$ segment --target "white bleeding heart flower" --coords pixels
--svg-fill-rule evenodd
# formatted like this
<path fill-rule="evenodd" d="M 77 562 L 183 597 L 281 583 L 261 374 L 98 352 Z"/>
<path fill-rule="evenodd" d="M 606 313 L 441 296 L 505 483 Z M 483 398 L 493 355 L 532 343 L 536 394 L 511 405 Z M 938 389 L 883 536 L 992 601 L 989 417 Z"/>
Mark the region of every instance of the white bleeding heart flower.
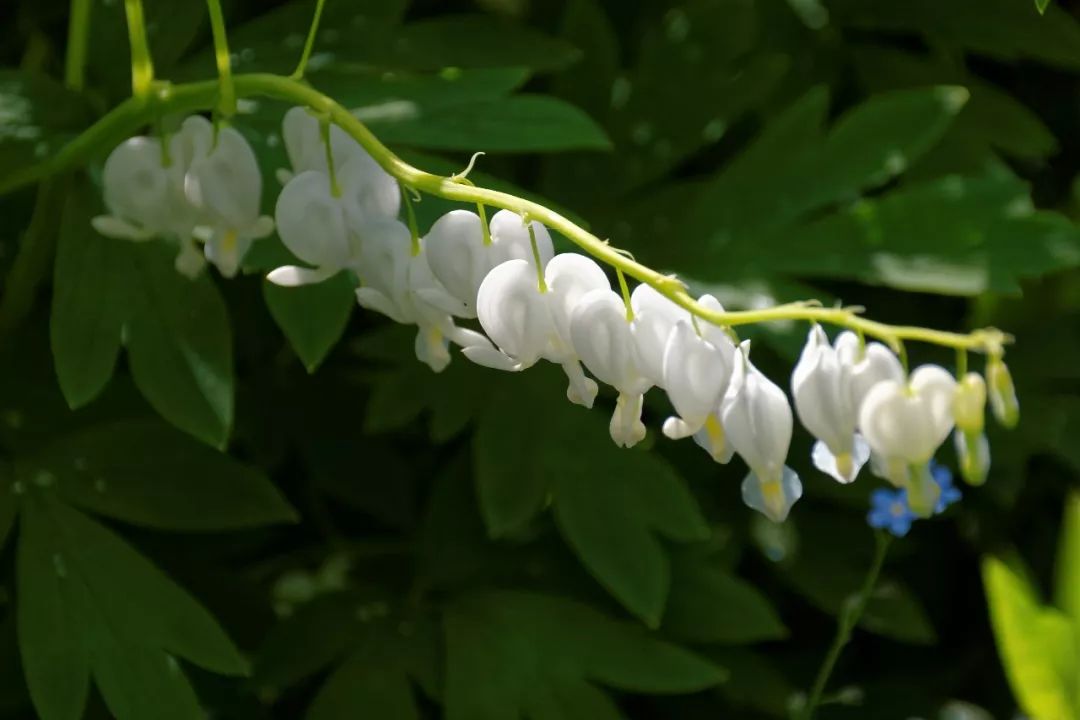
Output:
<path fill-rule="evenodd" d="M 477 347 L 464 349 L 466 356 L 479 364 L 501 370 L 518 371 L 531 367 L 543 357 L 555 333 L 555 329 L 545 293 L 540 292 L 539 281 L 535 268 L 523 259 L 507 260 L 490 271 L 481 283 L 476 306 L 481 326 L 498 349 Z"/>
<path fill-rule="evenodd" d="M 160 140 L 140 136 L 128 139 L 112 151 L 106 161 L 103 174 L 104 202 L 110 214 L 93 218 L 92 225 L 102 234 L 110 237 L 135 240 L 142 240 L 173 232 L 177 183 L 176 173 L 163 163 L 163 153 Z M 182 184 L 182 172 L 179 180 Z"/>
<path fill-rule="evenodd" d="M 396 218 L 400 210 L 401 196 L 397 181 L 377 164 L 362 146 L 337 125 L 330 124 L 328 134 L 330 151 L 337 180 L 344 194 L 353 197 L 352 204 L 368 218 L 377 217 Z M 304 107 L 294 107 L 287 112 L 283 120 L 282 131 L 285 147 L 292 167 L 292 171 L 278 170 L 279 180 L 285 185 L 295 175 L 308 171 L 329 174 L 327 146 L 319 119 Z"/>
<path fill-rule="evenodd" d="M 927 518 L 932 514 L 941 490 L 930 477 L 929 462 L 938 448 L 948 436 L 954 425 L 953 409 L 957 382 L 945 369 L 935 365 L 925 365 L 915 369 L 907 383 L 885 380 L 874 386 L 868 394 L 860 411 L 860 428 L 875 455 L 875 472 L 898 486 L 907 488 L 910 506 L 917 515 Z"/>
<path fill-rule="evenodd" d="M 735 356 L 734 369 L 728 392 L 723 404 L 722 417 L 723 426 L 734 449 L 751 469 L 741 486 L 744 503 L 776 522 L 784 521 L 793 505 L 802 496 L 802 485 L 796 473 L 785 465 L 793 428 L 793 413 L 784 392 L 756 368 L 749 360 L 750 341 L 744 341 Z"/>
<path fill-rule="evenodd" d="M 278 197 L 275 211 L 278 233 L 285 247 L 298 258 L 314 267 L 283 266 L 271 271 L 267 277 L 273 283 L 284 286 L 295 286 L 320 282 L 355 264 L 360 255 L 360 240 L 350 223 L 349 213 L 343 197 L 334 197 L 328 175 L 315 171 L 306 171 L 294 177 L 282 190 Z"/>
<path fill-rule="evenodd" d="M 619 393 L 609 429 L 612 438 L 620 447 L 631 447 L 645 438 L 646 430 L 640 418 L 644 394 L 652 384 L 639 371 L 633 350 L 634 339 L 630 327 L 625 304 L 620 296 L 608 289 L 599 288 L 588 292 L 579 301 L 572 312 L 570 326 L 572 342 L 578 356 L 586 367 L 597 379 L 614 387 Z"/>
<path fill-rule="evenodd" d="M 598 390 L 596 382 L 584 375 L 573 342 L 571 327 L 573 311 L 584 296 L 593 290 L 610 290 L 610 283 L 602 268 L 591 258 L 575 253 L 561 253 L 550 260 L 545 269 L 546 298 L 551 317 L 554 333 L 545 352 L 545 358 L 562 366 L 568 378 L 567 398 L 572 402 L 591 408 Z"/>
<path fill-rule="evenodd" d="M 724 330 L 710 323 L 697 323 L 684 319 L 677 322 L 666 343 L 663 359 L 663 384 L 677 415 L 667 419 L 663 426 L 663 433 L 674 440 L 694 435 L 715 460 L 724 462 L 731 457 L 731 450 L 724 438 L 723 428 L 719 418 L 720 404 L 729 386 L 736 348 Z M 722 312 L 722 306 L 713 296 L 705 295 L 697 301 L 707 308 Z"/>
<path fill-rule="evenodd" d="M 437 373 L 450 363 L 449 342 L 465 345 L 490 345 L 485 337 L 476 332 L 456 327 L 449 315 L 431 306 L 422 299 L 420 290 L 443 291 L 430 271 L 422 246 L 414 254 L 410 230 L 400 221 L 383 219 L 371 221 L 358 231 L 361 250 L 355 269 L 362 285 L 356 291 L 357 302 L 363 307 L 380 313 L 399 323 L 417 325 L 418 329 L 415 344 L 416 357 Z"/>
<path fill-rule="evenodd" d="M 898 458 L 908 464 L 919 465 L 927 463 L 953 428 L 953 405 L 957 381 L 944 368 L 934 365 L 924 365 L 915 370 L 907 384 L 893 380 L 885 380 L 875 385 L 867 395 L 860 412 L 860 427 L 872 450 L 886 460 Z"/>
<path fill-rule="evenodd" d="M 849 368 L 849 380 L 853 406 L 857 416 L 867 395 L 877 383 L 887 380 L 903 382 L 905 378 L 903 367 L 897 355 L 884 345 L 877 342 L 863 343 L 854 332 L 846 331 L 837 336 L 834 346 L 840 363 Z"/>
<path fill-rule="evenodd" d="M 214 264 L 225 277 L 233 277 L 237 272 L 243 257 L 254 241 L 270 234 L 274 226 L 271 217 L 260 215 L 262 177 L 255 154 L 247 140 L 235 129 L 223 126 L 217 130 L 216 142 L 206 154 L 193 159 L 185 177 L 184 189 L 188 199 L 200 214 L 200 226 L 195 233 L 206 243 L 205 252 L 207 260 Z M 207 121 L 195 115 L 185 120 L 180 133 L 204 134 Z"/>
<path fill-rule="evenodd" d="M 811 452 L 814 466 L 842 483 L 851 483 L 869 458 L 870 450 L 865 440 L 856 431 L 858 421 L 856 392 L 853 380 L 853 365 L 845 362 L 840 352 L 830 344 L 827 336 L 821 326 L 815 325 L 809 331 L 808 338 L 792 376 L 792 392 L 796 410 L 803 425 L 817 440 Z"/>
<path fill-rule="evenodd" d="M 690 314 L 647 284 L 641 282 L 631 294 L 631 307 L 634 315 L 631 327 L 634 340 L 633 349 L 636 355 L 636 361 L 641 373 L 655 386 L 664 388 L 664 355 L 668 339 L 677 322 L 690 319 Z"/>
<path fill-rule="evenodd" d="M 541 292 L 535 268 L 523 259 L 508 260 L 491 271 L 481 284 L 477 302 L 479 321 L 499 350 L 482 347 L 465 348 L 465 354 L 476 363 L 502 370 L 521 371 L 542 358 L 561 365 L 569 380 L 567 396 L 570 401 L 588 407 L 592 407 L 597 391 L 597 383 L 585 376 L 573 346 L 570 329 L 571 314 L 579 299 L 593 289 L 610 289 L 610 284 L 602 269 L 591 259 L 577 253 L 565 253 L 554 257 L 545 268 L 545 290 Z"/>
<path fill-rule="evenodd" d="M 480 286 L 489 272 L 505 261 L 519 259 L 534 263 L 529 229 L 519 215 L 502 209 L 494 215 L 489 226 L 490 243 L 485 244 L 482 222 L 479 216 L 469 210 L 454 210 L 438 219 L 427 234 L 425 241 L 432 271 L 455 301 L 452 306 L 444 308 L 456 316 L 467 318 L 477 317 L 476 304 Z M 532 227 L 535 236 L 542 267 L 553 257 L 553 247 L 547 229 L 534 220 Z"/>

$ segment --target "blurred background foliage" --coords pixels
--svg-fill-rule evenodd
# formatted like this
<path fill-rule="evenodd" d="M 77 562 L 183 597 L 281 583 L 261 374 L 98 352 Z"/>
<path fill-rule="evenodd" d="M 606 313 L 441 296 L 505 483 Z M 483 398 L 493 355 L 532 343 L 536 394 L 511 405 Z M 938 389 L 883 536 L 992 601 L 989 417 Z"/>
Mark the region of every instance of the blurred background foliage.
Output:
<path fill-rule="evenodd" d="M 276 238 L 257 244 L 239 281 L 181 279 L 166 248 L 128 246 L 92 234 L 103 148 L 86 175 L 0 197 L 0 263 L 6 273 L 30 233 L 56 253 L 36 260 L 41 289 L 26 323 L 4 329 L 0 358 L 0 536 L 9 538 L 0 567 L 0 716 L 86 718 L 491 718 L 782 718 L 808 684 L 874 549 L 865 518 L 874 478 L 841 488 L 808 467 L 809 438 L 797 431 L 791 457 L 807 488 L 786 525 L 771 525 L 739 502 L 740 466 L 716 467 L 692 443 L 673 444 L 654 432 L 668 411 L 659 392 L 648 398 L 646 449 L 617 450 L 606 437 L 604 413 L 569 406 L 548 368 L 508 377 L 456 360 L 438 377 L 412 359 L 409 334 L 357 309 L 346 277 L 296 291 L 267 286 L 260 274 L 288 255 Z M 1019 711 L 1048 720 L 1080 717 L 1080 506 L 1072 500 L 1072 531 L 1060 530 L 1068 496 L 1080 488 L 1080 183 L 1080 3 L 997 0 L 329 0 L 310 69 L 310 82 L 350 108 L 402 157 L 432 172 L 455 173 L 482 149 L 473 181 L 545 200 L 650 263 L 739 308 L 804 298 L 863 305 L 879 320 L 959 330 L 992 323 L 1017 335 L 1008 356 L 1025 416 L 1017 432 L 993 431 L 990 482 L 898 543 L 835 677 L 822 718 L 1011 718 Z M 47 156 L 128 94 L 130 75 L 122 1 L 94 0 L 87 90 L 75 94 L 61 85 L 68 9 L 63 0 L 8 0 L 0 13 L 0 177 Z M 226 4 L 236 71 L 291 72 L 315 3 L 234 0 Z M 159 77 L 180 81 L 214 77 L 205 6 L 193 0 L 145 0 L 151 46 Z M 273 210 L 276 168 L 287 166 L 279 131 L 284 105 L 246 100 L 234 124 L 252 139 L 265 172 L 264 209 Z M 758 362 L 783 385 L 806 328 L 782 323 L 756 330 Z M 424 229 L 451 204 L 427 196 L 416 206 Z M 949 354 L 914 346 L 912 360 L 955 363 Z"/>

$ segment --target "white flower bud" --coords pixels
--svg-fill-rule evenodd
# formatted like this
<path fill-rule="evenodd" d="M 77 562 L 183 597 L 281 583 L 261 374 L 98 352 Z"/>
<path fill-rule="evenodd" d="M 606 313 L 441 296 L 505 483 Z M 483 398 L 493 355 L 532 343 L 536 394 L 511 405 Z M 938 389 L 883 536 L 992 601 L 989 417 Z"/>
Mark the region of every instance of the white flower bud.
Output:
<path fill-rule="evenodd" d="M 986 384 L 983 378 L 978 373 L 968 372 L 960 381 L 957 386 L 953 409 L 957 428 L 965 433 L 977 435 L 983 431 L 985 410 L 987 395 Z"/>
<path fill-rule="evenodd" d="M 1019 405 L 1014 385 L 1009 370 L 1000 357 L 994 355 L 987 361 L 986 377 L 989 388 L 989 396 L 991 407 L 996 418 L 1001 425 L 1010 429 L 1016 426 L 1019 421 Z"/>
<path fill-rule="evenodd" d="M 984 484 L 987 478 L 991 463 L 990 449 L 988 440 L 985 434 L 981 432 L 965 432 L 958 428 L 954 434 L 955 447 L 962 475 L 965 481 L 972 486 L 976 486 Z"/>

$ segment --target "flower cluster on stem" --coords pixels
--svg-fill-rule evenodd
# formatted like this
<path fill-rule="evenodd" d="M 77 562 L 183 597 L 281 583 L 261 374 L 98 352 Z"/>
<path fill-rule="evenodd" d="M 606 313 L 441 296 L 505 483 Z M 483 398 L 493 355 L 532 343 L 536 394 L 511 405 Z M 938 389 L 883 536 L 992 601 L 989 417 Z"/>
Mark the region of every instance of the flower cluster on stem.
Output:
<path fill-rule="evenodd" d="M 655 388 L 666 392 L 675 413 L 661 424 L 663 434 L 673 440 L 692 438 L 715 462 L 725 464 L 737 453 L 749 469 L 741 487 L 744 503 L 775 521 L 783 521 L 804 490 L 799 476 L 786 464 L 796 416 L 816 440 L 810 457 L 815 468 L 841 483 L 852 483 L 865 467 L 904 491 L 905 504 L 915 516 L 929 517 L 940 502 L 941 486 L 933 481 L 930 461 L 953 431 L 964 478 L 975 485 L 985 480 L 990 460 L 982 423 L 988 396 L 995 413 L 1006 425 L 1016 422 L 1016 399 L 996 341 L 989 343 L 988 383 L 974 372 L 957 379 L 942 366 L 924 365 L 907 372 L 898 333 L 870 321 L 846 324 L 874 330 L 889 343 L 865 341 L 863 333 L 845 329 L 832 341 L 821 324 L 813 322 L 791 379 L 791 398 L 752 363 L 750 341 L 739 342 L 733 327 L 746 317 L 727 312 L 711 294 L 690 299 L 673 278 L 629 288 L 621 263 L 615 263 L 617 286 L 594 258 L 574 252 L 555 254 L 548 228 L 528 213 L 501 209 L 488 220 L 484 206 L 447 212 L 422 237 L 411 212 L 409 193 L 356 138 L 332 121 L 332 114 L 297 105 L 284 116 L 282 134 L 291 167 L 276 171 L 282 188 L 275 202 L 274 221 L 259 215 L 261 176 L 252 148 L 237 130 L 193 114 L 171 138 L 133 137 L 117 146 L 104 165 L 104 195 L 110 214 L 93 220 L 103 234 L 136 240 L 165 236 L 178 243 L 177 269 L 192 276 L 208 261 L 228 278 L 236 273 L 251 243 L 276 228 L 283 244 L 299 261 L 270 271 L 268 281 L 284 286 L 314 285 L 344 272 L 353 276 L 358 305 L 416 329 L 415 356 L 437 373 L 448 365 L 454 345 L 472 362 L 500 371 L 521 372 L 543 360 L 560 365 L 567 377 L 567 400 L 591 409 L 602 382 L 616 393 L 609 433 L 614 443 L 627 449 L 644 440 L 647 432 L 642 417 L 645 394 Z M 776 317 L 855 318 L 802 304 Z M 448 181 L 464 186 L 469 182 L 460 176 Z"/>

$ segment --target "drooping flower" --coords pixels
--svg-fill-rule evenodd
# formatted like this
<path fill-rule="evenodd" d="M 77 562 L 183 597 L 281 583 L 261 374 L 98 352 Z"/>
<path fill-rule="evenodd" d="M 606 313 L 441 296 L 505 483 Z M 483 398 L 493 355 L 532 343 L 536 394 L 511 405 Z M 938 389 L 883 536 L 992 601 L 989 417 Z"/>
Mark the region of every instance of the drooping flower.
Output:
<path fill-rule="evenodd" d="M 750 341 L 744 341 L 735 356 L 734 370 L 722 413 L 723 426 L 734 449 L 751 468 L 742 485 L 743 502 L 776 522 L 785 520 L 792 506 L 802 496 L 802 486 L 797 474 L 785 464 L 793 429 L 793 414 L 784 392 L 756 368 L 749 360 Z"/>
<path fill-rule="evenodd" d="M 534 265 L 529 229 L 519 215 L 502 209 L 494 215 L 489 226 L 490 242 L 485 243 L 482 222 L 478 214 L 464 210 L 454 210 L 440 217 L 433 225 L 425 239 L 432 271 L 456 302 L 446 311 L 463 318 L 476 318 L 476 304 L 480 286 L 489 272 L 502 263 L 514 259 L 520 259 Z M 554 255 L 551 237 L 541 223 L 533 221 L 531 225 L 536 241 L 542 269 Z"/>
<path fill-rule="evenodd" d="M 361 249 L 355 269 L 362 285 L 355 291 L 360 306 L 383 314 L 399 323 L 417 325 L 418 329 L 415 344 L 416 357 L 436 372 L 443 371 L 450 361 L 448 343 L 453 342 L 463 346 L 490 346 L 485 337 L 473 331 L 455 326 L 450 315 L 428 304 L 419 291 L 441 292 L 442 288 L 431 273 L 422 245 L 413 253 L 411 232 L 404 224 L 396 220 L 376 219 L 367 223 L 358 233 Z"/>
<path fill-rule="evenodd" d="M 561 365 L 568 376 L 567 398 L 575 403 L 591 408 L 597 392 L 597 384 L 584 375 L 570 335 L 571 314 L 581 297 L 593 289 L 611 289 L 606 276 L 594 260 L 576 253 L 564 253 L 554 257 L 545 268 L 545 286 L 542 292 L 534 266 L 522 259 L 507 260 L 491 271 L 483 281 L 478 295 L 477 308 L 480 323 L 499 349 L 480 347 L 465 348 L 465 353 L 473 362 L 500 370 L 519 371 L 529 367 L 542 358 Z"/>
<path fill-rule="evenodd" d="M 869 392 L 861 408 L 859 425 L 872 450 L 889 464 L 920 465 L 927 463 L 953 428 L 953 403 L 956 381 L 944 368 L 934 365 L 924 365 L 914 370 L 908 383 L 886 380 L 877 383 Z"/>
<path fill-rule="evenodd" d="M 734 452 L 726 440 L 720 417 L 720 406 L 730 382 L 736 348 L 723 329 L 710 323 L 695 324 L 693 320 L 683 319 L 677 321 L 667 340 L 663 358 L 663 384 L 670 400 L 678 415 L 668 418 L 663 425 L 663 433 L 673 440 L 691 436 L 718 462 L 727 462 Z M 723 311 L 722 305 L 711 295 L 704 295 L 697 301 L 710 310 Z"/>
<path fill-rule="evenodd" d="M 329 177 L 317 171 L 306 171 L 292 178 L 279 194 L 275 210 L 278 233 L 285 247 L 302 261 L 314 267 L 284 266 L 272 270 L 267 277 L 273 283 L 287 287 L 318 283 L 355 264 L 359 257 L 360 241 L 350 222 L 349 213 L 342 198 L 333 194 Z"/>
<path fill-rule="evenodd" d="M 205 252 L 207 260 L 214 264 L 225 277 L 232 277 L 237 273 L 241 261 L 253 242 L 270 234 L 274 226 L 272 218 L 260 214 L 262 177 L 255 154 L 247 140 L 234 128 L 222 127 L 217 130 L 216 141 L 206 154 L 193 159 L 185 177 L 184 189 L 188 199 L 199 213 L 199 224 L 195 234 L 206 243 Z M 180 134 L 204 135 L 208 131 L 213 132 L 205 118 L 193 116 L 184 121 Z"/>
<path fill-rule="evenodd" d="M 681 320 L 690 321 L 690 314 L 647 284 L 641 282 L 631 294 L 633 350 L 636 356 L 635 361 L 640 372 L 653 385 L 664 389 L 664 356 L 668 339 L 676 324 Z"/>
<path fill-rule="evenodd" d="M 954 402 L 954 413 L 956 425 L 954 436 L 955 446 L 962 476 L 970 485 L 981 485 L 986 480 L 990 465 L 990 451 L 988 441 L 984 433 L 985 419 L 985 410 L 987 399 L 986 383 L 980 375 L 973 372 L 965 374 L 957 386 Z"/>
<path fill-rule="evenodd" d="M 838 350 L 831 345 L 823 329 L 817 324 L 810 329 L 808 338 L 792 376 L 792 392 L 796 410 L 803 425 L 817 439 L 811 452 L 814 466 L 842 483 L 851 483 L 870 456 L 870 449 L 864 439 L 856 432 L 858 401 L 853 375 L 854 364 L 845 362 Z"/>
<path fill-rule="evenodd" d="M 621 447 L 631 447 L 644 439 L 646 432 L 641 416 L 644 394 L 652 384 L 640 371 L 633 350 L 634 340 L 623 299 L 611 290 L 601 288 L 585 293 L 572 312 L 570 327 L 573 346 L 585 367 L 598 379 L 614 387 L 619 393 L 609 427 L 611 438 Z"/>
<path fill-rule="evenodd" d="M 860 427 L 874 454 L 874 470 L 897 486 L 907 488 L 909 504 L 915 513 L 923 518 L 929 516 L 938 499 L 939 489 L 931 480 L 928 465 L 937 449 L 948 436 L 954 425 L 953 410 L 956 381 L 945 369 L 935 365 L 924 365 L 915 370 L 906 384 L 889 380 L 880 382 L 870 390 L 860 412 Z"/>
<path fill-rule="evenodd" d="M 347 195 L 351 195 L 356 206 L 366 217 L 396 218 L 400 210 L 401 196 L 397 181 L 377 164 L 360 144 L 337 125 L 329 124 L 328 137 L 324 137 L 320 120 L 306 108 L 294 107 L 287 112 L 282 122 L 282 132 L 285 146 L 293 171 L 278 170 L 279 181 L 285 184 L 295 175 L 308 171 L 329 174 L 328 149 L 340 187 Z"/>
<path fill-rule="evenodd" d="M 906 376 L 902 365 L 896 354 L 884 345 L 877 342 L 863 343 L 856 334 L 850 331 L 844 331 L 838 335 L 834 345 L 839 362 L 849 369 L 849 383 L 853 406 L 857 417 L 866 398 L 872 388 L 880 382 L 887 380 L 903 382 Z"/>

